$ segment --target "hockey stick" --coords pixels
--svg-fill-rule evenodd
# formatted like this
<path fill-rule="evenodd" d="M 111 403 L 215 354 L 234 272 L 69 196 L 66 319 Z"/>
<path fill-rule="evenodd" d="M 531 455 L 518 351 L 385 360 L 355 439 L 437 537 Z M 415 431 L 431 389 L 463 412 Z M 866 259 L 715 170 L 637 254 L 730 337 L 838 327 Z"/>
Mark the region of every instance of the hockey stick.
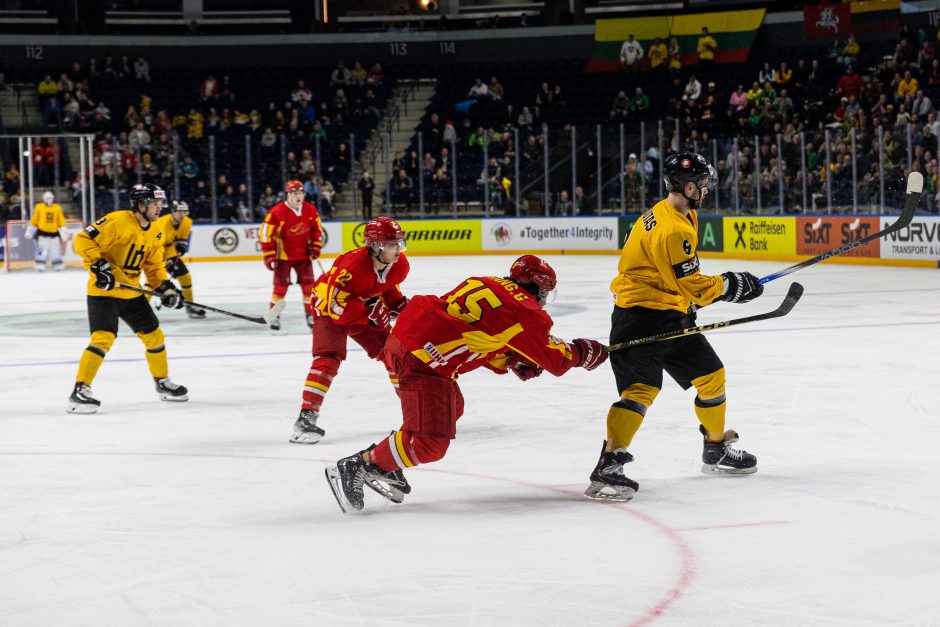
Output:
<path fill-rule="evenodd" d="M 325 274 L 327 272 L 322 264 L 318 258 L 316 261 L 319 268 L 320 268 L 321 272 Z"/>
<path fill-rule="evenodd" d="M 785 316 L 790 312 L 802 296 L 804 288 L 800 283 L 792 283 L 784 300 L 778 308 L 770 312 L 725 321 L 690 327 L 646 337 L 622 342 L 606 347 L 607 352 L 628 348 L 659 341 L 669 340 L 751 322 L 760 321 Z"/>
<path fill-rule="evenodd" d="M 181 299 L 184 304 L 197 308 L 211 311 L 244 320 L 260 324 L 267 325 L 282 312 L 286 306 L 286 302 L 282 300 L 277 303 L 261 316 L 257 317 L 248 316 L 241 314 Z M 160 297 L 160 294 L 154 291 L 122 283 L 117 283 L 118 287 L 146 295 Z"/>
<path fill-rule="evenodd" d="M 814 257 L 759 279 L 759 284 L 764 284 L 853 249 L 897 231 L 907 226 L 911 223 L 917 207 L 923 195 L 923 176 L 917 172 L 913 172 L 908 176 L 907 183 L 905 204 L 899 218 L 889 226 L 882 230 L 870 235 Z"/>

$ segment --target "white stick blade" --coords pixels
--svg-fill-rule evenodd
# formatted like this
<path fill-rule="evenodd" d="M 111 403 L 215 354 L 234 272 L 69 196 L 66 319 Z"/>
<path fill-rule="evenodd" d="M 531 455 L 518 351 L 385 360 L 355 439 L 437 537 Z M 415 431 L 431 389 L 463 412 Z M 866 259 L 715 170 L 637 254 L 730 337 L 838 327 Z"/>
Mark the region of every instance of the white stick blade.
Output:
<path fill-rule="evenodd" d="M 906 194 L 920 194 L 923 190 L 923 175 L 918 172 L 911 172 L 907 179 L 907 183 Z"/>

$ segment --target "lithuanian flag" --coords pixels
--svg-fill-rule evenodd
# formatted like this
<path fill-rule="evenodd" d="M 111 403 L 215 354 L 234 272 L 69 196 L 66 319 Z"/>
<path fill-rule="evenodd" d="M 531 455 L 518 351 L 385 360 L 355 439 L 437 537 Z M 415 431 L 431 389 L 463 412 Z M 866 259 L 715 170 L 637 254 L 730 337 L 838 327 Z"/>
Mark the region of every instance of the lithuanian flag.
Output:
<path fill-rule="evenodd" d="M 668 46 L 670 37 L 675 36 L 683 53 L 682 58 L 683 66 L 698 64 L 696 49 L 702 27 L 707 27 L 718 45 L 715 59 L 716 63 L 745 63 L 765 13 L 765 9 L 673 16 L 636 18 L 624 18 L 597 20 L 595 24 L 595 35 L 591 58 L 586 69 L 588 73 L 620 71 L 621 67 L 619 57 L 620 50 L 629 33 L 633 33 L 647 52 L 657 36 Z M 871 0 L 876 2 L 893 0 Z"/>
<path fill-rule="evenodd" d="M 851 31 L 856 34 L 882 33 L 900 30 L 900 0 L 863 0 L 850 3 L 851 23 Z"/>

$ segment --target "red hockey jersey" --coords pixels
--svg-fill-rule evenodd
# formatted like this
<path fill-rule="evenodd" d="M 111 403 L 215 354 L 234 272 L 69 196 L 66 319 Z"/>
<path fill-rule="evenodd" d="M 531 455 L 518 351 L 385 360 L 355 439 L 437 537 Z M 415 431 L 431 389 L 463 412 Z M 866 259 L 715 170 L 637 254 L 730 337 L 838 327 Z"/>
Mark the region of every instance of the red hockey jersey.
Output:
<path fill-rule="evenodd" d="M 559 377 L 576 364 L 569 346 L 549 333 L 554 322 L 530 294 L 511 280 L 497 277 L 471 277 L 443 296 L 413 296 L 391 332 L 415 356 L 442 376 L 452 378 L 483 366 L 500 373 L 506 372 L 511 362 L 517 355 Z"/>
<path fill-rule="evenodd" d="M 322 248 L 322 233 L 319 215 L 315 206 L 311 203 L 304 201 L 298 214 L 284 202 L 278 203 L 269 210 L 260 229 L 259 238 L 262 250 L 266 253 L 276 253 L 279 260 L 300 260 L 310 258 L 311 253 Z"/>
<path fill-rule="evenodd" d="M 314 315 L 328 317 L 341 324 L 367 324 L 370 309 L 364 305 L 365 301 L 380 295 L 388 308 L 394 310 L 399 306 L 404 298 L 399 286 L 407 276 L 410 266 L 404 254 L 400 255 L 398 260 L 380 272 L 375 269 L 368 247 L 362 247 L 343 254 L 336 258 L 329 271 L 319 276 L 313 289 L 312 300 Z"/>

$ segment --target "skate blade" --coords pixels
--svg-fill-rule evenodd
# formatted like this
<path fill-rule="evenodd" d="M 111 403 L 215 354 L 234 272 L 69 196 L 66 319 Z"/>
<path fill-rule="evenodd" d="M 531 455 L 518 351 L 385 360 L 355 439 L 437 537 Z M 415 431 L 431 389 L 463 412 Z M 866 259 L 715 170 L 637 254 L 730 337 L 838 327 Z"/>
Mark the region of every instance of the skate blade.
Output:
<path fill-rule="evenodd" d="M 159 396 L 160 400 L 164 401 L 177 402 L 184 402 L 189 400 L 188 395 L 178 396 L 172 396 L 168 394 L 162 393 Z"/>
<path fill-rule="evenodd" d="M 720 467 L 720 466 L 713 464 L 703 464 L 700 471 L 705 474 L 722 475 L 747 475 L 757 473 L 757 466 L 749 468 L 740 469 Z"/>
<path fill-rule="evenodd" d="M 95 405 L 82 404 L 78 403 L 69 403 L 67 409 L 67 413 L 78 414 L 93 414 L 97 412 L 99 406 Z"/>
<path fill-rule="evenodd" d="M 304 433 L 293 433 L 289 439 L 289 443 L 306 444 L 310 445 L 318 443 L 322 439 L 322 435 L 317 433 L 309 433 L 304 432 Z"/>
<path fill-rule="evenodd" d="M 387 484 L 379 480 L 372 477 L 366 476 L 364 484 L 383 497 L 396 504 L 400 504 L 404 501 L 405 492 L 396 485 Z"/>
<path fill-rule="evenodd" d="M 596 500 L 601 500 L 613 502 L 626 502 L 632 500 L 637 491 L 627 486 L 614 486 L 598 482 L 592 482 L 584 492 L 584 496 L 589 499 Z"/>
<path fill-rule="evenodd" d="M 354 507 L 345 496 L 341 487 L 341 479 L 336 466 L 332 466 L 325 469 L 325 475 L 328 482 L 339 507 L 344 514 L 349 515 L 354 515 L 358 514 L 362 511 Z"/>

